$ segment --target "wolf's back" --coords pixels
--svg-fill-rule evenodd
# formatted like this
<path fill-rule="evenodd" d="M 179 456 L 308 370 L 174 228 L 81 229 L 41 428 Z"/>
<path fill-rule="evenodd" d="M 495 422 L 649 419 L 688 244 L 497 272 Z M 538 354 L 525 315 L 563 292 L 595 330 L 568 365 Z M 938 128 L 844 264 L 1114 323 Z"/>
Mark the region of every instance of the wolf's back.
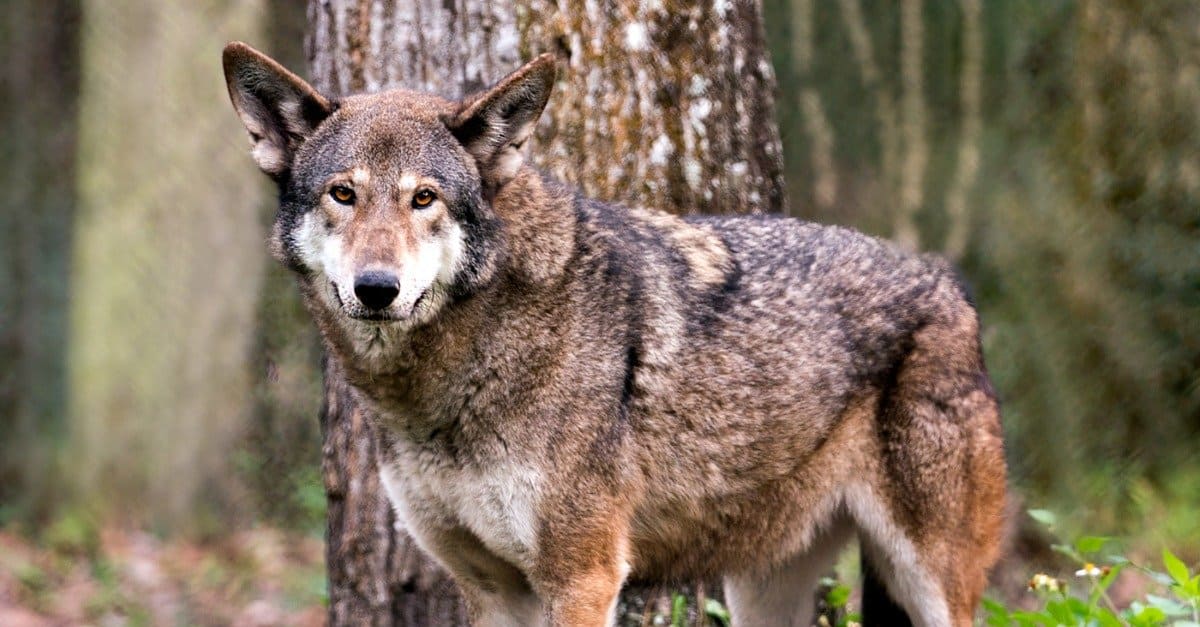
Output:
<path fill-rule="evenodd" d="M 818 225 L 794 219 L 770 216 L 688 217 L 687 222 L 712 230 L 729 251 L 735 277 L 725 285 L 730 311 L 716 322 L 736 327 L 738 334 L 767 335 L 779 344 L 790 346 L 796 358 L 827 362 L 835 355 L 845 356 L 846 377 L 879 376 L 911 346 L 910 335 L 938 317 L 975 316 L 967 294 L 951 265 L 936 256 L 911 254 L 890 243 L 843 227 Z"/>

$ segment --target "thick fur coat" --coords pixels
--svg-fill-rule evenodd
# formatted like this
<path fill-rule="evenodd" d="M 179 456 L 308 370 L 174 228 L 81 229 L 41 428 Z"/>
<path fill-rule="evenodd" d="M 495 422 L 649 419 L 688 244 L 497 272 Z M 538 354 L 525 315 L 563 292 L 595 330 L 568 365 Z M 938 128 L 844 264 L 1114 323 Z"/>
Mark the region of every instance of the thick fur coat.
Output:
<path fill-rule="evenodd" d="M 280 184 L 281 202 L 272 251 L 296 276 L 330 353 L 379 422 L 382 478 L 399 516 L 419 545 L 454 574 L 478 625 L 609 625 L 619 589 L 626 580 L 722 576 L 736 625 L 802 625 L 811 619 L 812 589 L 848 538 L 859 537 L 867 566 L 866 621 L 968 626 L 998 549 L 1005 495 L 1005 470 L 997 405 L 981 356 L 977 314 L 950 266 L 936 258 L 912 255 L 854 231 L 774 217 L 685 217 L 591 200 L 524 165 L 520 152 L 556 80 L 554 59 L 542 56 L 487 91 L 457 103 L 401 90 L 331 101 L 269 59 L 239 43 L 224 52 L 231 97 L 251 136 L 256 162 Z"/>

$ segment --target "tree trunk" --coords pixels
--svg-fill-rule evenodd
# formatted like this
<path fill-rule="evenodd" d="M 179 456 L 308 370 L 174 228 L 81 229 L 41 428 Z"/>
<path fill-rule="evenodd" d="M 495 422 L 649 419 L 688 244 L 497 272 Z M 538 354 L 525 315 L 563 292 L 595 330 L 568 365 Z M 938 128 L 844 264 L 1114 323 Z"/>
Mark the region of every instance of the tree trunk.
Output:
<path fill-rule="evenodd" d="M 79 89 L 78 52 L 79 0 L 17 0 L 0 7 L 0 39 L 14 55 L 0 70 L 0 173 L 6 198 L 0 205 L 0 434 L 0 503 L 21 508 L 27 513 L 40 513 L 52 503 L 50 444 L 60 437 L 64 427 L 67 305 L 70 261 L 71 223 L 75 207 L 74 188 L 69 184 L 75 167 L 76 108 Z"/>
<path fill-rule="evenodd" d="M 778 212 L 784 209 L 781 150 L 774 114 L 774 74 L 765 48 L 759 4 L 753 0 L 723 2 L 591 3 L 532 0 L 517 8 L 484 0 L 310 0 L 308 47 L 311 77 L 318 89 L 333 95 L 403 87 L 458 97 L 487 85 L 540 52 L 557 52 L 562 62 L 561 77 L 529 152 L 533 163 L 594 196 L 657 207 L 680 213 Z M 377 478 L 370 421 L 331 361 L 326 368 L 324 476 L 329 501 L 328 553 L 331 624 L 368 622 L 385 625 L 459 624 L 465 621 L 452 585 L 398 528 Z M 642 611 L 646 601 L 625 596 L 626 607 Z"/>
<path fill-rule="evenodd" d="M 162 526 L 210 532 L 238 503 L 227 452 L 244 429 L 251 392 L 248 364 L 263 262 L 259 205 L 250 202 L 265 183 L 244 165 L 244 150 L 232 150 L 242 132 L 215 90 L 221 85 L 212 32 L 201 25 L 216 23 L 231 37 L 258 37 L 260 3 L 182 0 L 147 3 L 82 0 L 78 178 L 79 203 L 73 243 L 68 394 L 70 482 L 83 503 L 116 517 Z"/>

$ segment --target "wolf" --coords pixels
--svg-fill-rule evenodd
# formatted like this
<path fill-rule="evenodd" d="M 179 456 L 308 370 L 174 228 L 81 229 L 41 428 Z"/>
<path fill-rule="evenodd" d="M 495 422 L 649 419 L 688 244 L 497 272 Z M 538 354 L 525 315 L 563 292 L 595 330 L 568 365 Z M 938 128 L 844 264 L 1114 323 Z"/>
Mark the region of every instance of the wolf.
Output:
<path fill-rule="evenodd" d="M 279 186 L 279 208 L 270 240 L 272 255 L 293 271 L 328 352 L 378 424 L 381 479 L 400 521 L 419 546 L 454 576 L 475 625 L 610 625 L 623 582 L 721 577 L 735 626 L 803 625 L 812 619 L 813 589 L 847 541 L 858 538 L 864 563 L 864 620 L 873 624 L 969 625 L 1000 544 L 1006 473 L 997 401 L 982 358 L 977 313 L 951 266 L 937 258 L 911 254 L 852 230 L 772 216 L 677 216 L 649 207 L 628 207 L 590 199 L 525 164 L 523 150 L 557 80 L 555 57 L 541 55 L 482 92 L 458 101 L 401 90 L 331 99 L 257 50 L 236 41 L 223 50 L 229 98 L 250 136 L 253 159 Z"/>

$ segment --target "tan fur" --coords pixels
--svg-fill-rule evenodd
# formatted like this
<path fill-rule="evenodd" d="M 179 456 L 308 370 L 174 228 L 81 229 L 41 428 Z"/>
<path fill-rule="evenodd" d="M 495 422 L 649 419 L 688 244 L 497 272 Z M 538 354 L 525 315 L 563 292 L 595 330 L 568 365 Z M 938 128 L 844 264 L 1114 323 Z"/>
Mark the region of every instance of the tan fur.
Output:
<path fill-rule="evenodd" d="M 725 279 L 734 262 L 718 236 L 709 229 L 689 224 L 677 216 L 659 211 L 632 209 L 631 214 L 666 234 L 684 257 L 698 289 L 720 285 Z"/>
<path fill-rule="evenodd" d="M 553 60 L 544 56 L 463 104 L 401 90 L 328 102 L 242 45 L 232 44 L 225 64 L 235 105 L 260 142 L 290 135 L 270 128 L 272 109 L 292 128 L 316 119 L 304 142 L 267 144 L 290 165 L 259 164 L 279 180 L 283 198 L 271 250 L 293 269 L 326 345 L 379 423 L 382 479 L 403 523 L 421 547 L 455 575 L 477 624 L 605 625 L 611 621 L 615 599 L 625 580 L 724 576 L 736 624 L 798 625 L 809 619 L 811 587 L 846 540 L 857 535 L 888 599 L 918 625 L 968 625 L 998 551 L 1006 482 L 998 410 L 980 354 L 977 317 L 950 269 L 940 260 L 911 255 L 849 230 L 771 218 L 683 219 L 651 208 L 630 209 L 585 199 L 522 164 L 520 149 L 555 80 Z M 365 312 L 352 286 L 368 270 L 395 274 L 400 294 L 383 311 Z M 352 208 L 332 202 L 328 189 L 337 184 L 352 186 L 358 197 Z M 439 200 L 425 209 L 411 204 L 419 189 L 433 189 Z M 306 98 L 307 119 L 290 104 Z"/>

